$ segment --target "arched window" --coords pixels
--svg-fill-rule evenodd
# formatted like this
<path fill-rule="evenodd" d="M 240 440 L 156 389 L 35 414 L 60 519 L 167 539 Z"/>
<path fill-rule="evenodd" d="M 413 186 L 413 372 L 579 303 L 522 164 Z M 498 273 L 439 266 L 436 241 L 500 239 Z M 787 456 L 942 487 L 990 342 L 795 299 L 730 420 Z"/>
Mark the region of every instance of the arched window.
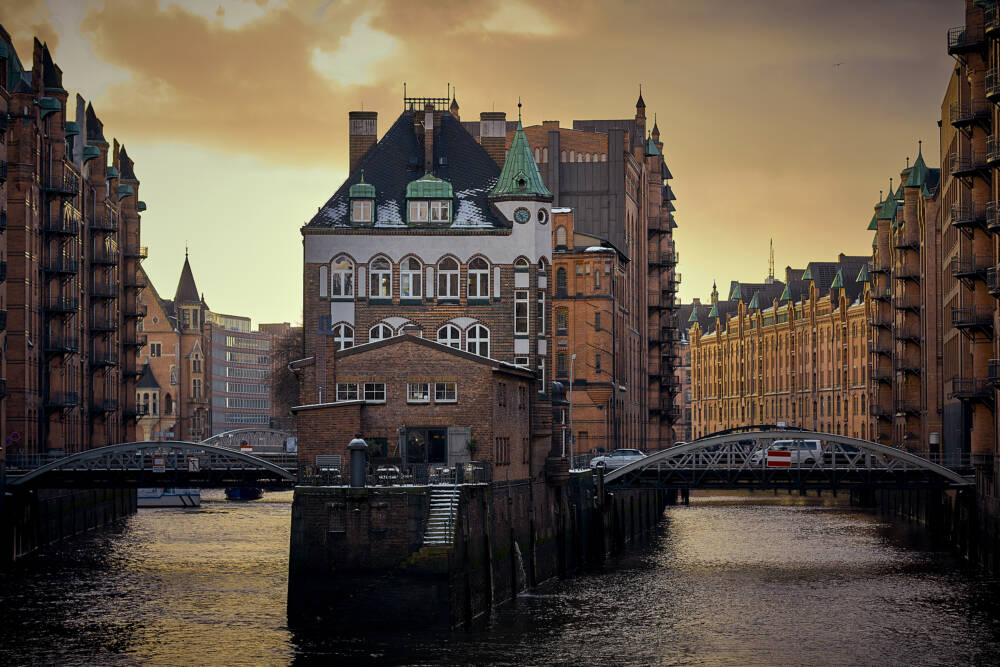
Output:
<path fill-rule="evenodd" d="M 468 281 L 467 296 L 470 298 L 489 298 L 489 265 L 482 257 L 476 257 L 471 260 L 468 265 Z"/>
<path fill-rule="evenodd" d="M 475 325 L 468 330 L 466 336 L 466 350 L 471 353 L 485 357 L 489 357 L 489 332 L 486 327 L 479 325 Z"/>
<path fill-rule="evenodd" d="M 333 333 L 334 339 L 337 344 L 337 348 L 341 350 L 353 347 L 354 343 L 354 331 L 352 327 L 346 324 L 338 324 L 333 329 Z"/>
<path fill-rule="evenodd" d="M 331 279 L 331 297 L 354 297 L 354 269 L 353 262 L 345 256 L 338 256 L 331 264 L 331 269 L 330 273 Z"/>
<path fill-rule="evenodd" d="M 437 274 L 438 276 L 438 298 L 459 298 L 459 264 L 454 258 L 447 257 L 439 262 Z"/>
<path fill-rule="evenodd" d="M 514 268 L 518 270 L 525 270 L 529 268 L 529 264 L 527 259 L 522 256 L 517 258 L 514 263 Z"/>
<path fill-rule="evenodd" d="M 591 161 L 590 158 L 591 157 L 589 153 L 588 153 L 584 155 L 584 162 L 588 163 Z"/>
<path fill-rule="evenodd" d="M 391 264 L 384 257 L 380 257 L 373 260 L 370 265 L 370 296 L 376 298 L 391 298 L 392 294 L 391 284 L 392 276 L 392 271 Z"/>
<path fill-rule="evenodd" d="M 394 335 L 393 329 L 388 324 L 380 323 L 371 328 L 369 334 L 369 342 L 374 342 L 385 339 L 390 338 Z"/>
<path fill-rule="evenodd" d="M 607 160 L 607 154 L 603 153 L 601 155 L 601 160 L 602 162 L 606 162 Z"/>
<path fill-rule="evenodd" d="M 420 298 L 422 294 L 422 267 L 420 262 L 416 258 L 410 257 L 404 259 L 400 265 L 400 298 Z"/>
<path fill-rule="evenodd" d="M 448 324 L 438 329 L 437 334 L 437 342 L 457 349 L 461 349 L 460 331 L 457 326 Z"/>
<path fill-rule="evenodd" d="M 536 163 L 541 161 L 541 154 L 540 149 L 536 147 L 534 150 L 534 156 Z"/>
<path fill-rule="evenodd" d="M 563 150 L 560 155 L 560 161 L 562 162 L 566 162 L 566 152 L 567 151 Z"/>
<path fill-rule="evenodd" d="M 565 227 L 561 226 L 556 228 L 556 247 L 566 247 L 567 243 L 567 232 Z"/>
<path fill-rule="evenodd" d="M 569 162 L 574 162 L 575 160 L 575 154 L 574 150 L 570 150 L 569 155 Z"/>
<path fill-rule="evenodd" d="M 567 292 L 567 275 L 565 267 L 558 267 L 556 274 L 556 296 L 566 296 Z"/>
<path fill-rule="evenodd" d="M 546 147 L 542 149 L 542 162 L 546 164 L 549 160 L 548 152 L 548 148 Z"/>
<path fill-rule="evenodd" d="M 169 392 L 165 394 L 163 402 L 164 410 L 164 414 L 168 415 L 173 414 L 173 400 L 171 395 Z"/>

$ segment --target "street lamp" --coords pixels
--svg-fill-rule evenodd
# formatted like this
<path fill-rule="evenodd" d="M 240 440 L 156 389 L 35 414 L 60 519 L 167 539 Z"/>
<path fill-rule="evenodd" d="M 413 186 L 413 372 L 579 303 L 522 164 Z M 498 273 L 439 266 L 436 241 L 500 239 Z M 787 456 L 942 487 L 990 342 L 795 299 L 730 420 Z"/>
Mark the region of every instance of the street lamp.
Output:
<path fill-rule="evenodd" d="M 570 469 L 573 470 L 574 456 L 574 451 L 575 433 L 573 430 L 573 395 L 574 373 L 574 362 L 577 356 L 574 352 L 570 359 L 570 368 L 569 407 L 569 422 L 570 462 Z"/>

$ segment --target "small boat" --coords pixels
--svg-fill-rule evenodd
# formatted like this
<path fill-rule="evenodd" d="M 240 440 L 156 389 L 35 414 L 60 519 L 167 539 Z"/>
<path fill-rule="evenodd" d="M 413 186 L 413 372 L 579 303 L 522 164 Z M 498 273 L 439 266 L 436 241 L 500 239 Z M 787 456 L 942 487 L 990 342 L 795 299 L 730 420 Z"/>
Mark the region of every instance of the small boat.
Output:
<path fill-rule="evenodd" d="M 137 493 L 137 507 L 197 507 L 201 505 L 200 489 L 196 488 L 138 488 Z"/>
<path fill-rule="evenodd" d="M 228 500 L 239 501 L 244 501 L 255 500 L 261 498 L 263 494 L 263 490 L 256 487 L 231 487 L 225 489 L 225 493 Z"/>

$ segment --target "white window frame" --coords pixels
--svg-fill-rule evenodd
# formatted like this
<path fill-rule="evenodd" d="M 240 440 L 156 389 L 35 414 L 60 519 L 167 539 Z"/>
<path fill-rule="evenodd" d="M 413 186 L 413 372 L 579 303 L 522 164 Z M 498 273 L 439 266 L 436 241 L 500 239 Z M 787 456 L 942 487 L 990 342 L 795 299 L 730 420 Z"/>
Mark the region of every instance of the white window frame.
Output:
<path fill-rule="evenodd" d="M 364 383 L 363 390 L 363 400 L 367 403 L 385 404 L 386 400 L 386 386 L 384 382 L 380 382 L 378 383 Z"/>
<path fill-rule="evenodd" d="M 359 383 L 337 383 L 335 396 L 336 402 L 355 400 L 359 400 L 360 396 Z"/>
<path fill-rule="evenodd" d="M 421 262 L 416 258 L 411 256 L 403 259 L 400 263 L 400 299 L 421 299 L 423 292 L 423 267 Z M 415 263 L 417 268 L 408 265 Z"/>
<path fill-rule="evenodd" d="M 352 211 L 351 222 L 372 222 L 373 200 L 369 199 L 354 199 L 352 202 Z"/>
<path fill-rule="evenodd" d="M 530 294 L 529 290 L 515 290 L 514 295 L 514 334 L 517 336 L 525 336 L 529 335 L 530 329 Z M 523 314 L 519 314 L 519 309 L 523 307 Z"/>
<path fill-rule="evenodd" d="M 438 282 L 437 297 L 440 299 L 456 299 L 460 298 L 460 263 L 455 259 L 451 257 L 445 257 L 437 264 L 437 274 Z M 452 269 L 442 268 L 446 262 L 454 262 L 456 268 Z"/>
<path fill-rule="evenodd" d="M 392 298 L 392 264 L 387 258 L 380 256 L 373 259 L 370 264 L 369 273 L 369 281 L 370 285 L 369 294 L 371 298 Z M 376 265 L 382 263 L 387 264 L 388 268 L 380 267 L 376 269 Z"/>
<path fill-rule="evenodd" d="M 430 207 L 429 222 L 443 223 L 450 222 L 451 218 L 451 202 L 446 200 L 432 200 L 430 203 Z"/>
<path fill-rule="evenodd" d="M 539 337 L 544 337 L 546 330 L 546 303 L 545 291 L 539 289 L 538 298 L 538 309 L 539 327 L 537 333 Z"/>
<path fill-rule="evenodd" d="M 446 324 L 438 329 L 437 334 L 437 342 L 444 345 L 460 350 L 462 349 L 461 336 L 461 330 L 456 325 L 450 324 Z M 453 334 L 455 336 L 443 336 L 442 333 Z"/>
<path fill-rule="evenodd" d="M 476 257 L 469 261 L 467 272 L 467 298 L 488 299 L 490 294 L 489 288 L 490 286 L 490 265 L 483 257 Z M 476 263 L 486 267 L 485 268 L 475 267 Z"/>
<path fill-rule="evenodd" d="M 354 297 L 354 262 L 344 255 L 336 257 L 331 263 L 330 268 L 330 297 Z"/>
<path fill-rule="evenodd" d="M 538 368 L 540 375 L 540 381 L 538 393 L 541 394 L 545 394 L 546 384 L 545 386 L 546 374 L 546 365 L 544 356 L 540 356 L 539 361 Z"/>
<path fill-rule="evenodd" d="M 530 357 L 526 356 L 516 356 L 514 359 L 514 365 L 526 368 L 528 368 L 530 364 Z"/>
<path fill-rule="evenodd" d="M 375 342 L 393 337 L 395 333 L 392 327 L 387 324 L 380 322 L 372 327 L 369 331 L 369 342 Z M 387 333 L 389 335 L 383 335 Z"/>
<path fill-rule="evenodd" d="M 424 200 L 411 200 L 409 203 L 409 215 L 408 220 L 411 222 L 429 222 L 429 202 Z"/>
<path fill-rule="evenodd" d="M 466 351 L 483 357 L 490 358 L 490 334 L 489 329 L 480 324 L 470 326 L 466 333 Z M 482 347 L 485 343 L 485 354 L 482 354 Z M 485 332 L 485 336 L 481 335 Z"/>
<path fill-rule="evenodd" d="M 444 381 L 440 382 L 435 382 L 434 393 L 434 399 L 435 403 L 457 403 L 457 382 L 451 381 Z M 447 396 L 450 384 L 451 396 Z"/>
<path fill-rule="evenodd" d="M 337 344 L 337 349 L 342 350 L 350 348 L 354 346 L 354 330 L 350 325 L 341 323 L 333 327 L 333 335 L 334 339 Z"/>
<path fill-rule="evenodd" d="M 406 402 L 410 404 L 426 404 L 430 403 L 430 382 L 407 382 Z"/>

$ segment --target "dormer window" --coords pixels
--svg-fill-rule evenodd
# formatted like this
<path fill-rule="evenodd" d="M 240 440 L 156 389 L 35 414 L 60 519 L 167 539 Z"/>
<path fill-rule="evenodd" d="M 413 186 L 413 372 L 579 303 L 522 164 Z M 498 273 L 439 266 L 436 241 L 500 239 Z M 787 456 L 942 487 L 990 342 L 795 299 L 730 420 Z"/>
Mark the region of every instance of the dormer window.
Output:
<path fill-rule="evenodd" d="M 369 184 L 364 181 L 364 171 L 362 170 L 360 174 L 359 181 L 351 186 L 349 190 L 349 195 L 351 202 L 351 223 L 369 223 L 373 222 L 373 217 L 375 193 L 375 189 L 373 185 Z"/>
<path fill-rule="evenodd" d="M 373 201 L 365 199 L 356 199 L 352 201 L 352 209 L 351 222 L 372 222 L 372 217 Z"/>
<path fill-rule="evenodd" d="M 452 210 L 453 190 L 451 184 L 430 174 L 426 175 L 408 184 L 406 191 L 408 216 L 407 223 L 412 224 L 428 223 L 433 224 L 449 223 L 452 219 Z"/>
<path fill-rule="evenodd" d="M 431 222 L 449 222 L 451 218 L 450 214 L 451 204 L 449 201 L 438 200 L 430 201 L 430 214 Z"/>

